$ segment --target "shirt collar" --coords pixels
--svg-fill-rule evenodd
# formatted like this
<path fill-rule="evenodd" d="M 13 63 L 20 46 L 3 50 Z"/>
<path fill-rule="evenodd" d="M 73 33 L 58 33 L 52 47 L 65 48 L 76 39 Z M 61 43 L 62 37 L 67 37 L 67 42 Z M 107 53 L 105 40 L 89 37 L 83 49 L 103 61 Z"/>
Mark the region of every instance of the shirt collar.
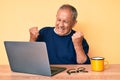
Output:
<path fill-rule="evenodd" d="M 63 35 L 65 36 L 69 35 L 71 33 L 71 29 L 67 34 Z M 57 33 L 55 29 L 54 27 L 54 31 L 57 35 Z"/>

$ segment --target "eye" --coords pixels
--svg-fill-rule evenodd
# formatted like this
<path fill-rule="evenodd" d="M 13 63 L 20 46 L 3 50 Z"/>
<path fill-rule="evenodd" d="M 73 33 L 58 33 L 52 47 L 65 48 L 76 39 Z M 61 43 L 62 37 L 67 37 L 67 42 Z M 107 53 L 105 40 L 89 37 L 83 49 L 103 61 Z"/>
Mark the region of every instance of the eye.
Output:
<path fill-rule="evenodd" d="M 68 21 L 64 21 L 65 24 L 69 24 L 69 22 Z"/>
<path fill-rule="evenodd" d="M 57 19 L 57 21 L 61 21 L 61 19 Z"/>
<path fill-rule="evenodd" d="M 68 21 L 64 21 L 64 23 L 68 23 Z"/>

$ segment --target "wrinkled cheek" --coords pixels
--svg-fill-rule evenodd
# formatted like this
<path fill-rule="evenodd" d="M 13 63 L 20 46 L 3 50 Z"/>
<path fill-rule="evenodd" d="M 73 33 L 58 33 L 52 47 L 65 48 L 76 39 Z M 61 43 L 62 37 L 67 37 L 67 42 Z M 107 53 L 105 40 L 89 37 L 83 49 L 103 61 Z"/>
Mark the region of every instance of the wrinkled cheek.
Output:
<path fill-rule="evenodd" d="M 59 29 L 59 25 L 56 25 L 56 29 Z"/>
<path fill-rule="evenodd" d="M 55 25 L 56 27 L 60 25 L 59 24 L 57 21 Z"/>

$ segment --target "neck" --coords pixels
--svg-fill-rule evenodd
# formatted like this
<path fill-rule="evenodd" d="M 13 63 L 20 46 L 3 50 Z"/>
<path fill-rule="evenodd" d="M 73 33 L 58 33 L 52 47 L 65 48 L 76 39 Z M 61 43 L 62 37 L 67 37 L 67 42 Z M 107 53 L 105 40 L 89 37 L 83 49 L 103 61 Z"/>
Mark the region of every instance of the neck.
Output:
<path fill-rule="evenodd" d="M 65 36 L 69 35 L 71 33 L 71 29 L 67 34 L 63 35 Z M 57 34 L 56 28 L 54 28 L 54 32 Z"/>

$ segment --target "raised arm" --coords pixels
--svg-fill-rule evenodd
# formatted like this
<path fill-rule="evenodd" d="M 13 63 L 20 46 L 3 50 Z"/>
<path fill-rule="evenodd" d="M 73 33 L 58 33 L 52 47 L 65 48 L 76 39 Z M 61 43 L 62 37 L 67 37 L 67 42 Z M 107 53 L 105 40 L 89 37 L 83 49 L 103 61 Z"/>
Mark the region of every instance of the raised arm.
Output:
<path fill-rule="evenodd" d="M 81 32 L 77 32 L 73 34 L 72 39 L 74 47 L 76 52 L 76 56 L 77 62 L 78 64 L 82 64 L 86 62 L 87 58 L 86 54 L 85 53 L 82 45 L 83 35 Z"/>
<path fill-rule="evenodd" d="M 35 42 L 39 34 L 38 27 L 33 27 L 29 29 L 30 37 L 29 41 L 31 42 Z"/>

